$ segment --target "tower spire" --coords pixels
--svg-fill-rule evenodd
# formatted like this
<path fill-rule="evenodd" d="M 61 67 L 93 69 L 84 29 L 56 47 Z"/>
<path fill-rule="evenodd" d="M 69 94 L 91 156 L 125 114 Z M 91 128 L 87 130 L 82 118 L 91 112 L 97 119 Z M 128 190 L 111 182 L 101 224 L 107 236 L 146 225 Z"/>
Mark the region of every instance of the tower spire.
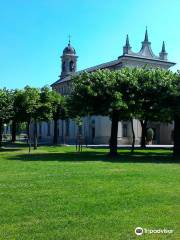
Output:
<path fill-rule="evenodd" d="M 129 38 L 128 34 L 127 33 L 126 40 L 126 47 L 130 48 L 128 47 L 130 47 Z"/>
<path fill-rule="evenodd" d="M 168 55 L 165 49 L 165 42 L 163 41 L 162 45 L 162 49 L 160 53 L 159 54 L 160 59 L 165 60 L 167 60 L 167 55 Z"/>
<path fill-rule="evenodd" d="M 149 58 L 154 58 L 155 56 L 151 48 L 151 42 L 149 41 L 148 34 L 147 26 L 146 25 L 145 38 L 144 36 L 144 41 L 142 41 L 142 45 L 141 49 L 139 53 L 140 55 L 145 56 Z"/>
<path fill-rule="evenodd" d="M 144 42 L 148 42 L 148 36 L 147 25 L 146 28 L 145 35 Z"/>
<path fill-rule="evenodd" d="M 123 54 L 127 54 L 131 53 L 131 47 L 129 42 L 129 38 L 128 33 L 126 37 L 126 42 L 124 47 L 123 48 Z"/>
<path fill-rule="evenodd" d="M 163 40 L 162 48 L 161 52 L 164 53 L 166 52 L 165 47 L 165 42 Z"/>

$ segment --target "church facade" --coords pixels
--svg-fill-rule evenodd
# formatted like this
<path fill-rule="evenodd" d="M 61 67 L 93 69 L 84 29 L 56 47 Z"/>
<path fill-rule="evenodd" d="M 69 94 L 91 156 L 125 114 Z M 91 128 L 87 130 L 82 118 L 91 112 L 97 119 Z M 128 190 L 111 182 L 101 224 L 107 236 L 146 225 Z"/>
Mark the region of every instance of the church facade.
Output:
<path fill-rule="evenodd" d="M 128 35 L 127 34 L 125 45 L 123 48 L 123 54 L 116 59 L 81 71 L 77 71 L 77 61 L 78 57 L 69 40 L 68 46 L 63 51 L 61 58 L 61 74 L 58 80 L 51 85 L 53 89 L 63 95 L 68 95 L 71 88 L 72 76 L 83 72 L 84 71 L 91 72 L 100 69 L 109 69 L 113 71 L 126 67 L 139 67 L 148 66 L 152 68 L 160 67 L 161 68 L 168 69 L 176 64 L 167 60 L 167 53 L 165 49 L 165 43 L 163 42 L 161 51 L 157 57 L 151 49 L 151 43 L 148 38 L 148 33 L 146 28 L 145 36 L 140 51 L 137 53 L 133 52 L 130 44 Z M 72 119 L 63 120 L 59 120 L 58 129 L 59 143 L 70 144 L 74 144 L 76 141 L 78 130 L 83 137 L 85 143 L 90 144 L 108 144 L 110 136 L 111 124 L 109 117 L 97 116 L 87 116 L 82 119 L 83 123 L 80 129 Z M 168 124 L 155 122 L 150 124 L 147 126 L 153 128 L 155 134 L 154 135 L 153 144 L 172 144 L 172 136 L 173 124 Z M 123 121 L 119 122 L 118 131 L 118 144 L 131 144 L 132 140 L 132 134 L 130 122 Z M 40 138 L 45 141 L 51 141 L 53 138 L 53 121 L 46 123 L 39 123 L 38 130 Z M 136 144 L 140 144 L 141 132 L 141 126 L 139 120 L 135 119 L 133 121 L 136 139 Z"/>

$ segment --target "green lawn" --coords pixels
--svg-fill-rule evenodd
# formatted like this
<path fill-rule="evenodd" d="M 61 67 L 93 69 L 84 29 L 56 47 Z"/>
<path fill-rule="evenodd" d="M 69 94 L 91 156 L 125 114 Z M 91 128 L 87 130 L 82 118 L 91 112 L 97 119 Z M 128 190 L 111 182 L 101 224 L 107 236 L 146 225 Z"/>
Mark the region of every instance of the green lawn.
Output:
<path fill-rule="evenodd" d="M 26 149 L 20 146 L 16 149 L 12 148 L 0 150 L 0 239 L 32 240 L 36 240 L 40 239 L 45 240 L 112 240 L 155 239 L 180 239 L 180 209 L 179 205 L 180 199 L 180 172 L 178 160 L 173 159 L 170 150 L 156 150 L 136 151 L 132 156 L 128 150 L 121 150 L 120 156 L 116 159 L 112 159 L 106 156 L 107 149 L 87 149 L 81 154 L 75 152 L 74 147 L 41 147 L 29 156 Z M 134 229 L 139 226 L 144 228 L 153 229 L 165 228 L 174 230 L 174 234 L 145 234 L 140 237 L 135 236 Z"/>

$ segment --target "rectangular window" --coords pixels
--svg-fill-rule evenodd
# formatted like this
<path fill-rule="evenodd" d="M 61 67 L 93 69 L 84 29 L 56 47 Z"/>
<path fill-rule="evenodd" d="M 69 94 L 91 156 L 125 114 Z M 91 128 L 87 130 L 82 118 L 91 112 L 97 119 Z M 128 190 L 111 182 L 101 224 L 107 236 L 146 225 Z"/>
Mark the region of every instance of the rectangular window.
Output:
<path fill-rule="evenodd" d="M 152 128 L 154 133 L 153 136 L 153 140 L 157 140 L 157 133 L 156 128 Z"/>
<path fill-rule="evenodd" d="M 123 137 L 127 137 L 127 124 L 123 124 L 122 131 L 122 135 Z"/>
<path fill-rule="evenodd" d="M 81 124 L 78 128 L 79 135 L 82 135 L 82 126 Z"/>
<path fill-rule="evenodd" d="M 65 122 L 65 132 L 66 136 L 69 136 L 69 119 L 66 119 Z"/>
<path fill-rule="evenodd" d="M 47 136 L 50 136 L 51 126 L 50 122 L 47 122 Z"/>
<path fill-rule="evenodd" d="M 42 134 L 42 125 L 43 124 L 39 123 L 39 136 L 43 135 Z"/>

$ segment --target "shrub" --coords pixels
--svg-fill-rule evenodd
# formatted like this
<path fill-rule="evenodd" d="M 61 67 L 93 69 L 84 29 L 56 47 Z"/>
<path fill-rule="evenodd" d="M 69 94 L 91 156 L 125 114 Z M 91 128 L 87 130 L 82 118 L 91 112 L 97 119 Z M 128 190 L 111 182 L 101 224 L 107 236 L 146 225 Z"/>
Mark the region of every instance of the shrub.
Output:
<path fill-rule="evenodd" d="M 152 128 L 148 128 L 147 130 L 146 137 L 147 142 L 151 142 L 153 140 L 154 134 L 154 130 Z"/>

